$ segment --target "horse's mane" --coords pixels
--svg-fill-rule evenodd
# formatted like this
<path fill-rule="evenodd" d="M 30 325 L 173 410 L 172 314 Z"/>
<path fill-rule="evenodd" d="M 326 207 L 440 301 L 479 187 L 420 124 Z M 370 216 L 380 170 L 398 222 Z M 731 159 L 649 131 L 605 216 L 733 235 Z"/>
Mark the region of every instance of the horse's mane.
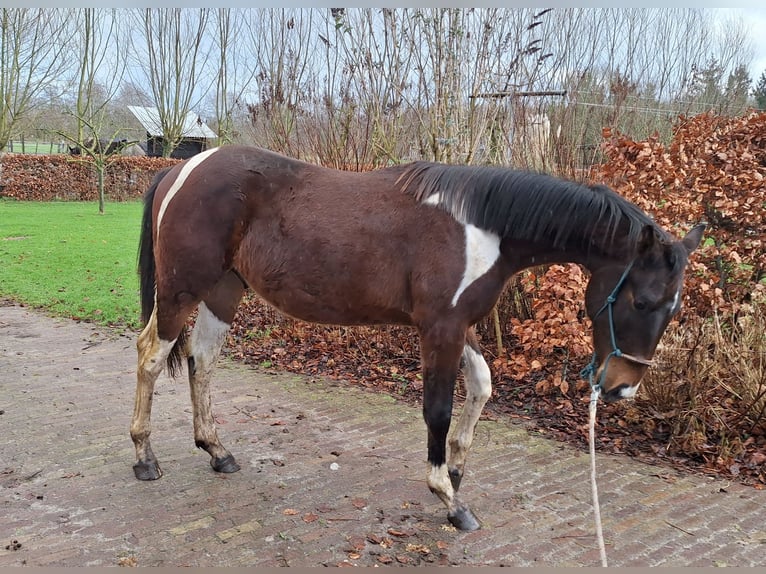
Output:
<path fill-rule="evenodd" d="M 574 242 L 580 243 L 579 247 L 587 251 L 593 246 L 605 247 L 612 242 L 618 230 L 627 226 L 627 240 L 631 251 L 635 245 L 643 228 L 647 225 L 653 226 L 661 238 L 666 239 L 667 235 L 647 214 L 606 186 L 601 185 L 587 186 L 548 175 L 499 167 L 459 166 L 420 161 L 408 165 L 399 179 L 404 191 L 414 196 L 418 201 L 431 203 L 439 206 L 461 221 L 495 233 L 504 238 L 534 241 L 550 241 L 554 248 L 564 248 Z"/>

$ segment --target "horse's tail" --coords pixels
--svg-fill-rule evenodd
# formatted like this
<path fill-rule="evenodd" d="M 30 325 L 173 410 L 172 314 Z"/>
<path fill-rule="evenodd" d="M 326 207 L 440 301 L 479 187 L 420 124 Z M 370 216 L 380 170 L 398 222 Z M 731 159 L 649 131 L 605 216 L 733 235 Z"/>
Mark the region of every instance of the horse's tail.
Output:
<path fill-rule="evenodd" d="M 165 175 L 171 170 L 170 166 L 159 171 L 144 196 L 144 206 L 138 252 L 138 269 L 140 284 L 141 318 L 144 325 L 148 323 L 154 310 L 156 285 L 156 264 L 154 254 L 153 227 L 153 217 L 152 217 L 154 198 L 158 185 Z M 186 337 L 186 328 L 184 328 L 179 335 L 167 360 L 168 373 L 174 377 L 180 370 L 182 363 L 182 351 L 185 345 Z"/>

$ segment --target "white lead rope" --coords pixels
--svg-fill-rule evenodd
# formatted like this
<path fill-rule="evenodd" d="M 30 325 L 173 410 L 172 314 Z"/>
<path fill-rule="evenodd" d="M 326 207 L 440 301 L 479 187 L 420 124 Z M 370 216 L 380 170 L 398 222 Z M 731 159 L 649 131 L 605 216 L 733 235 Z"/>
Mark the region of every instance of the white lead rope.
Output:
<path fill-rule="evenodd" d="M 596 531 L 600 554 L 601 564 L 604 568 L 608 566 L 602 528 L 597 486 L 596 479 L 595 448 L 595 435 L 596 407 L 598 399 L 600 395 L 600 387 L 593 387 L 589 407 L 589 442 L 591 465 L 591 481 Z"/>

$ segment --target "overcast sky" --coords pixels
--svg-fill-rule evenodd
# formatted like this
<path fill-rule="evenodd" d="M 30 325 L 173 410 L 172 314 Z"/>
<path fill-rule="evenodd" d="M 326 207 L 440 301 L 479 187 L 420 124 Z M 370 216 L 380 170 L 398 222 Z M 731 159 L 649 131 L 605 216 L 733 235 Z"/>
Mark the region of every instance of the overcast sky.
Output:
<path fill-rule="evenodd" d="M 766 69 L 766 8 L 745 7 L 741 8 L 715 9 L 723 15 L 730 13 L 742 15 L 745 24 L 749 29 L 750 36 L 753 42 L 754 52 L 754 58 L 750 68 L 751 75 L 754 85 Z"/>

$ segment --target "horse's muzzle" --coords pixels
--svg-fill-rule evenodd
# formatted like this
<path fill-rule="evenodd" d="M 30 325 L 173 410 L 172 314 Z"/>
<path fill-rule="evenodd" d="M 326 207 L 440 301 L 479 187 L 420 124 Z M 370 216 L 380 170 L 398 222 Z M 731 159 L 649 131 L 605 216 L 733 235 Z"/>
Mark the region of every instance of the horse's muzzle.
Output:
<path fill-rule="evenodd" d="M 636 394 L 638 390 L 638 384 L 633 386 L 623 383 L 613 388 L 606 392 L 602 392 L 601 398 L 607 404 L 616 402 L 620 400 L 633 398 Z"/>

